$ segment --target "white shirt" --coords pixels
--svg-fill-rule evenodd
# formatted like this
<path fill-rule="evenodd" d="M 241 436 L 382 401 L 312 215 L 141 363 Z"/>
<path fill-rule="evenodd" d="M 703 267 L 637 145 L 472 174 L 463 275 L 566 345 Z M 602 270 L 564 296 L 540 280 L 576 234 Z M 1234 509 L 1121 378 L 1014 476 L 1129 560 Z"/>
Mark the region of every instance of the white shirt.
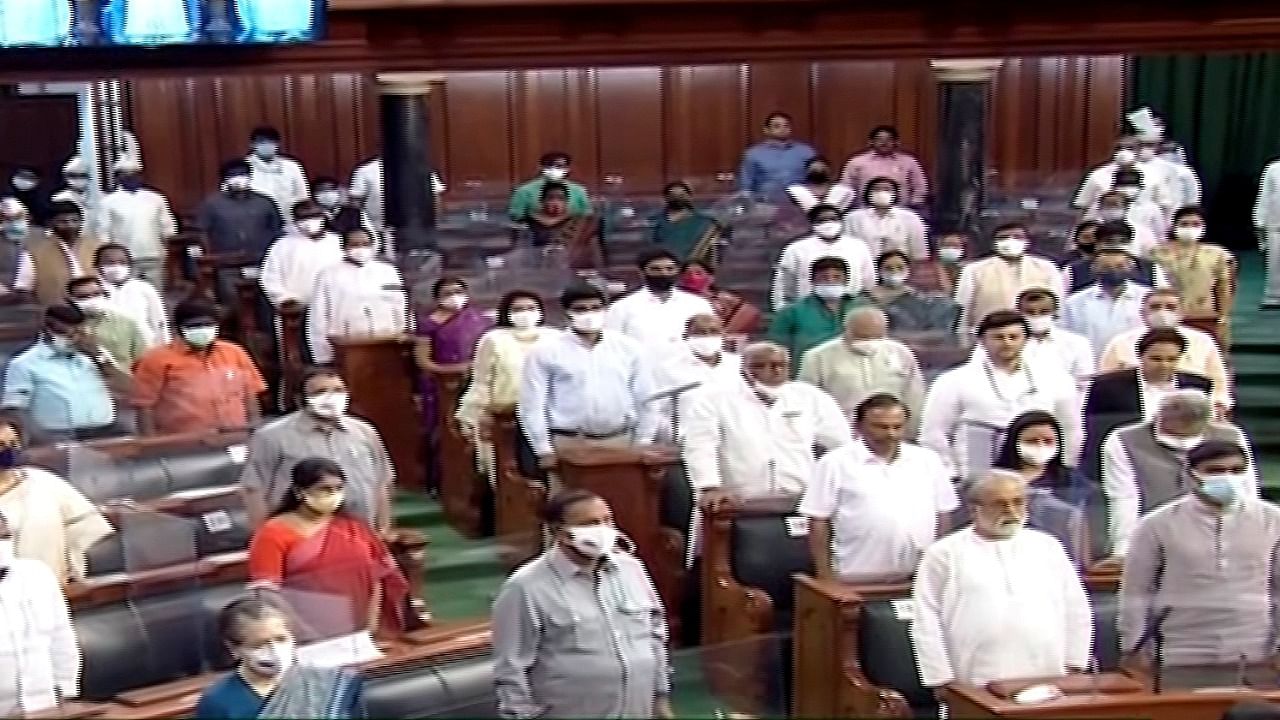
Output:
<path fill-rule="evenodd" d="M 317 239 L 294 233 L 282 236 L 271 245 L 264 259 L 259 281 L 269 301 L 276 307 L 290 298 L 305 305 L 310 304 L 320 271 L 344 261 L 339 235 L 327 232 Z"/>
<path fill-rule="evenodd" d="M 714 315 L 715 311 L 707 299 L 679 289 L 673 289 L 667 298 L 663 299 L 646 288 L 641 288 L 616 301 L 606 310 L 605 330 L 619 332 L 636 341 L 650 354 L 656 366 L 679 351 L 687 321 L 695 315 Z"/>
<path fill-rule="evenodd" d="M 1096 211 L 1097 204 L 1102 195 L 1114 189 L 1114 180 L 1118 164 L 1112 161 L 1094 168 L 1087 174 L 1073 201 L 1073 206 L 1086 212 Z M 1165 173 L 1166 162 L 1157 160 L 1136 163 L 1133 167 L 1142 174 L 1142 186 L 1138 198 L 1151 201 L 1163 208 L 1168 208 L 1172 202 L 1168 193 L 1169 183 Z"/>
<path fill-rule="evenodd" d="M 1280 229 L 1280 159 L 1267 164 L 1263 172 L 1253 215 L 1255 227 L 1267 229 Z"/>
<path fill-rule="evenodd" d="M 1189 206 L 1199 206 L 1202 195 L 1202 188 L 1200 180 L 1195 170 L 1186 164 L 1180 163 L 1170 163 L 1172 170 L 1172 185 L 1175 190 L 1173 209 Z"/>
<path fill-rule="evenodd" d="M 133 319 L 145 336 L 149 336 L 149 342 L 160 344 L 168 343 L 171 338 L 168 316 L 159 293 L 151 283 L 139 278 L 131 277 L 119 286 L 99 278 L 113 309 L 129 318 Z"/>
<path fill-rule="evenodd" d="M 877 258 L 885 251 L 893 249 L 904 251 L 914 260 L 926 260 L 929 256 L 926 225 L 918 213 L 908 208 L 894 206 L 883 212 L 876 208 L 866 207 L 851 211 L 845 217 L 846 234 L 865 240 L 872 258 Z"/>
<path fill-rule="evenodd" d="M 812 290 L 810 275 L 811 266 L 817 259 L 828 256 L 843 258 L 849 264 L 849 294 L 855 294 L 876 284 L 874 262 L 867 245 L 863 240 L 846 235 L 829 242 L 814 235 L 809 235 L 791 243 L 785 248 L 778 262 L 771 292 L 771 302 L 776 311 L 790 302 L 811 294 Z"/>
<path fill-rule="evenodd" d="M 799 495 L 809 484 L 815 468 L 814 446 L 835 449 L 852 441 L 850 426 L 833 399 L 822 391 L 805 383 L 789 382 L 780 387 L 778 399 L 767 406 L 744 380 L 719 384 L 697 391 L 690 401 L 687 413 L 682 415 L 682 454 L 691 484 L 697 491 L 720 487 L 740 498 L 780 495 Z"/>
<path fill-rule="evenodd" d="M 1121 556 L 1126 555 L 1130 537 L 1138 523 L 1142 504 L 1140 482 L 1126 448 L 1114 430 L 1105 440 L 1102 447 L 1102 488 L 1108 504 L 1108 534 L 1112 541 L 1112 555 Z M 1248 465 L 1243 483 L 1238 491 L 1252 497 L 1260 497 L 1259 479 L 1247 436 L 1241 431 L 1240 444 L 1247 454 Z M 1144 409 L 1150 405 L 1144 399 Z M 1121 426 L 1118 430 L 1132 426 Z"/>
<path fill-rule="evenodd" d="M 41 561 L 17 557 L 8 568 L 6 577 L 0 581 L 0 716 L 13 717 L 52 709 L 57 703 L 57 692 L 66 699 L 79 695 L 81 658 L 66 599 L 53 572 Z"/>
<path fill-rule="evenodd" d="M 976 357 L 965 364 L 944 373 L 935 380 L 926 397 L 921 421 L 920 444 L 937 452 L 949 466 L 953 476 L 968 478 L 989 468 L 996 452 L 1000 434 L 1016 416 L 1029 410 L 1040 410 L 1052 413 L 1064 429 L 1064 455 L 1069 464 L 1073 464 L 1081 446 L 1083 432 L 1078 390 L 1075 381 L 1057 366 L 1024 361 L 1020 370 L 1010 373 L 993 367 L 985 357 Z"/>
<path fill-rule="evenodd" d="M 1100 356 L 1113 338 L 1127 331 L 1144 325 L 1141 314 L 1144 301 L 1151 288 L 1127 280 L 1119 296 L 1114 297 L 1096 284 L 1087 287 L 1069 296 L 1061 307 L 1061 325 L 1069 331 L 1085 337 L 1096 354 Z"/>
<path fill-rule="evenodd" d="M 101 216 L 102 226 L 97 230 L 106 241 L 121 244 L 128 248 L 135 259 L 156 260 L 164 258 L 167 253 L 166 240 L 177 233 L 177 224 L 167 200 L 162 194 L 146 188 L 133 192 L 121 189 L 108 193 L 104 199 Z"/>
<path fill-rule="evenodd" d="M 656 366 L 654 373 L 654 388 L 656 393 L 662 393 L 697 383 L 699 388 L 713 383 L 736 380 L 741 374 L 742 365 L 740 355 L 722 350 L 715 365 L 693 353 L 686 345 L 675 350 L 664 362 Z M 672 397 L 661 398 L 655 401 L 655 412 L 660 416 L 659 439 L 666 441 L 675 439 L 676 424 L 683 428 L 683 418 L 687 412 L 691 393 L 698 388 L 691 388 Z M 678 416 L 682 418 L 678 422 L 674 419 Z"/>
<path fill-rule="evenodd" d="M 376 158 L 357 167 L 352 176 L 349 191 L 350 196 L 361 200 L 365 212 L 376 228 L 385 228 L 384 184 L 383 163 L 381 158 Z M 433 195 L 442 195 L 447 189 L 434 171 L 431 175 L 431 187 Z"/>
<path fill-rule="evenodd" d="M 942 538 L 925 551 L 913 588 L 914 618 L 909 627 L 922 682 L 927 688 L 958 682 L 982 686 L 993 681 L 1067 674 L 1068 668 L 1087 668 L 1094 631 L 1089 601 L 1076 570 L 1060 543 L 1054 537 L 1033 529 L 1023 529 L 1007 540 L 986 540 L 969 527 Z"/>
<path fill-rule="evenodd" d="M 831 519 L 833 528 L 833 570 L 843 583 L 898 581 L 913 574 L 924 550 L 937 538 L 938 516 L 956 510 L 959 502 L 948 472 L 939 456 L 930 450 L 906 443 L 901 444 L 897 456 L 890 462 L 873 453 L 861 440 L 827 453 L 818 461 L 814 481 L 808 485 L 797 511 L 816 519 Z"/>
<path fill-rule="evenodd" d="M 530 351 L 523 369 L 517 406 L 519 422 L 535 453 L 542 455 L 552 452 L 552 430 L 601 434 L 631 432 L 635 443 L 649 443 L 657 431 L 657 417 L 649 400 L 653 397 L 652 371 L 643 358 L 642 348 L 633 340 L 617 332 L 604 331 L 595 345 L 588 345 L 573 332 L 558 333 L 541 340 Z"/>
<path fill-rule="evenodd" d="M 274 201 L 283 218 L 292 218 L 293 207 L 296 203 L 310 198 L 310 190 L 304 169 L 298 161 L 284 156 L 278 156 L 268 161 L 262 159 L 253 153 L 245 158 L 251 169 L 251 189 L 269 197 Z"/>
<path fill-rule="evenodd" d="M 1043 336 L 1029 335 L 1023 354 L 1033 365 L 1040 364 L 1056 365 L 1075 380 L 1079 389 L 1083 390 L 1091 380 L 1096 371 L 1094 352 L 1087 338 L 1061 328 L 1055 327 Z M 980 344 L 976 352 L 984 352 Z"/>
<path fill-rule="evenodd" d="M 334 352 L 329 337 L 384 337 L 404 334 L 407 329 L 407 298 L 402 277 L 395 267 L 383 261 L 373 260 L 360 265 L 344 259 L 319 271 L 315 283 L 315 289 L 307 313 L 307 337 L 315 362 L 325 364 L 333 362 Z"/>

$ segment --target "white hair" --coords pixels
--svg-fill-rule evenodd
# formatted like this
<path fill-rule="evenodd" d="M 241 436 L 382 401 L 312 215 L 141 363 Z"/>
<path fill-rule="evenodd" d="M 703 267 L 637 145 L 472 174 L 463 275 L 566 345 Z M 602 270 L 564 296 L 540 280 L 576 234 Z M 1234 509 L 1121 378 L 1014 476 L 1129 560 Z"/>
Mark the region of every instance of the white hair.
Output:
<path fill-rule="evenodd" d="M 747 345 L 742 349 L 741 354 L 743 357 L 747 357 L 764 352 L 778 352 L 790 358 L 790 354 L 787 348 L 777 343 L 770 341 L 755 341 Z"/>
<path fill-rule="evenodd" d="M 1157 415 L 1158 419 L 1170 421 L 1181 424 L 1198 423 L 1206 423 L 1211 420 L 1213 411 L 1212 403 L 1207 394 L 1199 390 L 1193 389 L 1181 389 L 1170 392 L 1161 398 Z"/>
<path fill-rule="evenodd" d="M 976 502 L 984 491 L 994 486 L 1004 483 L 1013 482 L 1025 486 L 1027 481 L 1019 474 L 1010 470 L 993 468 L 980 475 L 975 476 L 966 483 L 964 489 L 964 497 L 969 503 Z"/>

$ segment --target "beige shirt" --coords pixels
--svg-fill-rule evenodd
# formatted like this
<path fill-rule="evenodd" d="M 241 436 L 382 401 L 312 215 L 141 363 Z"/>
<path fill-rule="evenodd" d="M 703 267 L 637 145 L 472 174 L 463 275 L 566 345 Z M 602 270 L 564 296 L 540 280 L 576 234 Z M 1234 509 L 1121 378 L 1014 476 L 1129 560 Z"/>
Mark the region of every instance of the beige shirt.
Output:
<path fill-rule="evenodd" d="M 842 336 L 812 348 L 805 353 L 801 361 L 798 379 L 823 389 L 834 398 L 846 415 L 851 418 L 858 405 L 872 395 L 879 393 L 889 393 L 901 400 L 910 412 L 910 433 L 913 438 L 917 432 L 925 391 L 925 382 L 917 359 L 911 349 L 898 341 L 887 339 L 878 343 L 868 352 L 855 351 Z"/>
<path fill-rule="evenodd" d="M 36 467 L 23 467 L 18 470 L 21 476 L 17 483 L 0 496 L 0 514 L 4 515 L 14 533 L 17 556 L 41 561 L 50 567 L 60 583 L 83 577 L 86 569 L 85 553 L 93 544 L 115 531 L 98 510 L 79 490 L 57 475 Z"/>
<path fill-rule="evenodd" d="M 1031 288 L 1044 288 L 1052 291 L 1061 299 L 1065 297 L 1061 272 L 1051 261 L 1038 257 L 1025 255 L 1016 262 L 1009 262 L 997 255 L 973 262 L 963 268 L 957 281 L 955 301 L 961 307 L 960 328 L 961 333 L 971 332 L 987 314 L 997 310 L 1013 309 L 1020 291 Z"/>
<path fill-rule="evenodd" d="M 530 349 L 541 339 L 560 332 L 552 328 L 539 326 L 526 333 L 519 333 L 512 328 L 494 328 L 483 335 L 478 342 L 472 366 L 472 379 L 460 402 L 456 417 L 465 423 L 473 426 L 478 424 L 481 414 L 493 407 L 513 406 L 517 403 L 523 365 Z"/>
<path fill-rule="evenodd" d="M 1213 338 L 1200 330 L 1188 327 L 1177 327 L 1178 332 L 1187 340 L 1187 348 L 1180 359 L 1178 371 L 1201 375 L 1208 378 L 1212 385 L 1212 396 L 1215 403 L 1225 407 L 1232 407 L 1234 403 L 1231 388 L 1222 354 Z M 1143 326 L 1118 334 L 1106 347 L 1099 361 L 1098 373 L 1105 373 L 1135 367 L 1139 364 L 1137 353 L 1137 343 L 1150 328 Z"/>

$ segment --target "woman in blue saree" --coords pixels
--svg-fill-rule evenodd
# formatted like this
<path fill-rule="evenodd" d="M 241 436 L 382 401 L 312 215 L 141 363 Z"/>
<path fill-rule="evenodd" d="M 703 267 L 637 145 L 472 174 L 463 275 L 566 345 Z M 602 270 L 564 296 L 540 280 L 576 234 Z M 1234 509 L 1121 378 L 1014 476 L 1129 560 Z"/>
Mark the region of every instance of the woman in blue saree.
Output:
<path fill-rule="evenodd" d="M 292 718 L 309 718 L 333 720 L 359 719 L 365 717 L 361 682 L 358 677 L 341 668 L 320 668 L 297 665 L 295 655 L 295 641 L 285 612 L 267 596 L 254 594 L 231 602 L 220 613 L 218 623 L 220 637 L 238 662 L 235 670 L 209 686 L 200 698 L 193 716 L 198 720 L 282 720 Z"/>

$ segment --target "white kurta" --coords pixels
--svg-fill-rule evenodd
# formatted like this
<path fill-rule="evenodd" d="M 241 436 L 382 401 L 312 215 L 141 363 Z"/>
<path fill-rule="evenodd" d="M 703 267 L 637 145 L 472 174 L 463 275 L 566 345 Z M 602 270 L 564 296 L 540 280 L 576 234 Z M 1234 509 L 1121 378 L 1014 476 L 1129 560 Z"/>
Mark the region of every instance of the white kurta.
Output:
<path fill-rule="evenodd" d="M 79 692 L 81 658 L 66 599 L 54 574 L 40 561 L 18 558 L 13 561 L 0 585 L 0 717 L 15 717 L 51 709 L 56 706 L 58 694 L 65 698 L 76 697 Z"/>
<path fill-rule="evenodd" d="M 276 307 L 289 298 L 306 305 L 311 302 L 319 274 L 326 268 L 343 262 L 343 255 L 340 238 L 335 233 L 326 233 L 317 240 L 297 234 L 285 235 L 272 244 L 264 259 L 259 281 L 269 301 Z"/>
<path fill-rule="evenodd" d="M 846 232 L 865 241 L 873 258 L 888 250 L 899 250 L 905 252 L 915 261 L 928 260 L 929 252 L 926 226 L 922 218 L 911 209 L 899 207 L 891 207 L 884 210 L 869 207 L 853 210 L 845 216 Z"/>
<path fill-rule="evenodd" d="M 293 208 L 295 204 L 310 197 L 310 191 L 304 169 L 298 161 L 287 157 L 279 156 L 269 161 L 264 161 L 256 155 L 250 154 L 246 159 L 251 169 L 251 189 L 272 199 L 276 204 L 283 218 L 290 220 L 293 216 Z"/>
<path fill-rule="evenodd" d="M 23 478 L 9 490 L 0 495 L 0 512 L 8 521 L 16 539 L 16 552 L 19 557 L 42 561 L 51 569 L 59 582 L 85 577 L 85 552 L 95 543 L 115 531 L 94 505 L 75 487 L 55 474 L 40 468 L 25 466 L 20 469 Z"/>
<path fill-rule="evenodd" d="M 1058 540 L 1037 530 L 1023 529 L 1007 540 L 986 540 L 969 527 L 940 539 L 925 551 L 913 587 L 914 616 L 910 630 L 923 685 L 933 687 L 953 682 L 984 685 L 992 681 L 1063 675 L 1071 668 L 1083 669 L 1088 665 L 1093 633 L 1091 608 L 1079 575 Z"/>
<path fill-rule="evenodd" d="M 316 278 L 314 292 L 307 314 L 307 337 L 315 363 L 329 363 L 333 361 L 334 353 L 330 337 L 384 337 L 404 334 L 408 329 L 406 293 L 401 275 L 395 267 L 382 261 L 371 261 L 361 265 L 345 260 L 321 269 Z"/>
<path fill-rule="evenodd" d="M 874 262 L 867 245 L 862 239 L 845 235 L 831 242 L 812 235 L 795 241 L 786 246 L 778 262 L 771 292 L 772 307 L 776 310 L 795 300 L 808 296 L 812 291 L 810 272 L 812 264 L 821 257 L 832 256 L 844 259 L 849 267 L 849 290 L 851 295 L 875 285 L 875 273 Z"/>
<path fill-rule="evenodd" d="M 683 349 L 681 339 L 689 319 L 697 315 L 716 315 L 713 306 L 704 298 L 676 288 L 665 300 L 644 287 L 614 302 L 606 312 L 605 328 L 625 335 L 640 344 L 655 367 Z"/>
<path fill-rule="evenodd" d="M 104 197 L 101 218 L 102 226 L 97 230 L 104 240 L 124 245 L 137 260 L 161 261 L 167 255 L 166 240 L 177 233 L 177 224 L 166 198 L 159 193 L 145 188 L 135 192 L 117 190 Z"/>
<path fill-rule="evenodd" d="M 130 278 L 118 287 L 102 278 L 102 284 L 113 309 L 135 321 L 150 344 L 164 344 L 169 342 L 171 338 L 168 317 L 162 300 L 157 289 L 151 283 L 139 278 Z"/>
<path fill-rule="evenodd" d="M 742 364 L 741 357 L 735 353 L 721 352 L 717 364 L 712 365 L 695 355 L 686 347 L 678 350 L 654 369 L 654 387 L 656 393 L 664 393 L 696 383 L 700 388 L 715 382 L 731 382 L 740 377 Z M 675 439 L 675 432 L 683 423 L 683 419 L 676 420 L 677 416 L 683 418 L 689 406 L 691 395 L 697 388 L 692 388 L 677 395 L 654 400 L 655 410 L 660 418 L 658 441 L 670 441 Z"/>

